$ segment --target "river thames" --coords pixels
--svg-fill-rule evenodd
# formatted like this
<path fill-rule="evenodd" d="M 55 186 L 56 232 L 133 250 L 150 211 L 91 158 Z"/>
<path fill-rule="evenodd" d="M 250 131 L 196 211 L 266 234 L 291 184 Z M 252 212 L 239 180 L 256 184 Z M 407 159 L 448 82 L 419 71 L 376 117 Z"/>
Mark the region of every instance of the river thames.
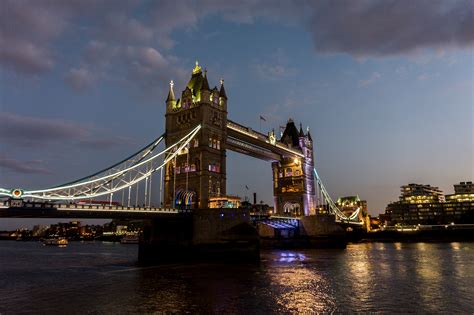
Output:
<path fill-rule="evenodd" d="M 45 247 L 37 242 L 0 241 L 0 314 L 39 313 L 101 313 L 120 314 L 161 312 L 172 313 L 300 313 L 325 312 L 435 313 L 453 313 L 472 314 L 474 310 L 474 243 L 366 243 L 350 245 L 344 250 L 263 250 L 260 265 L 233 265 L 211 264 L 167 265 L 152 267 L 141 267 L 137 265 L 137 246 L 96 242 L 87 243 L 71 242 L 67 248 Z"/>

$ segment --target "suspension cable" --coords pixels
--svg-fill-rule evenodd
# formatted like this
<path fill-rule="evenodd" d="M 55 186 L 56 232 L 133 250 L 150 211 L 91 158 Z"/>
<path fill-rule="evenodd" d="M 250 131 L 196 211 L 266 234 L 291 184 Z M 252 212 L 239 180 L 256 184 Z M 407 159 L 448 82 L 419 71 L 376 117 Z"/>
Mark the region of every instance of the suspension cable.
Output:
<path fill-rule="evenodd" d="M 163 154 L 169 153 L 167 157 L 164 160 L 162 164 L 156 167 L 153 166 L 144 173 L 142 172 L 137 173 L 133 179 L 128 182 L 122 179 L 116 186 L 109 189 L 103 186 L 97 186 L 95 193 L 92 189 L 81 190 L 72 196 L 65 196 L 60 194 L 61 189 L 57 188 L 48 189 L 36 191 L 28 191 L 22 196 L 26 198 L 32 198 L 52 200 L 74 200 L 97 197 L 117 191 L 128 187 L 137 184 L 137 191 L 139 190 L 138 183 L 156 171 L 161 169 L 170 161 L 178 155 L 197 133 L 200 129 L 201 125 L 198 126 L 176 143 L 152 157 L 124 170 L 118 172 L 123 174 L 130 170 L 135 169 L 143 164 L 151 162 Z M 98 181 L 96 180 L 92 180 L 87 182 L 69 185 L 75 187 L 82 186 Z M 45 192 L 60 191 L 53 195 L 45 193 Z M 102 179 L 116 175 L 114 174 L 102 177 Z M 98 188 L 105 189 L 105 191 L 100 192 Z M 43 193 L 41 194 L 43 195 L 35 194 L 37 192 Z M 135 197 L 138 204 L 138 196 Z M 87 194 L 87 190 L 92 193 Z M 65 189 L 69 187 L 61 187 Z M 172 150 L 173 148 L 173 152 L 169 152 Z"/>

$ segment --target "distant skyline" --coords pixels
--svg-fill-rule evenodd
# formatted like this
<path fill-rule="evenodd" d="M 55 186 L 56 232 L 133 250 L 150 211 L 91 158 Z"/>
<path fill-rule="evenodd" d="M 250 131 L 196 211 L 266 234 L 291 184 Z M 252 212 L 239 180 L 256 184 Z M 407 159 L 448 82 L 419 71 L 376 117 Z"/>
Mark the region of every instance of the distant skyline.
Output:
<path fill-rule="evenodd" d="M 180 94 L 196 61 L 207 70 L 211 88 L 224 78 L 228 97 L 229 119 L 259 129 L 261 115 L 267 120 L 260 127 L 264 133 L 285 124 L 289 117 L 311 129 L 317 168 L 332 197 L 358 195 L 368 202 L 369 213 L 373 215 L 383 212 L 387 204 L 398 199 L 400 186 L 409 183 L 428 184 L 439 187 L 447 194 L 453 192 L 453 183 L 474 180 L 474 6 L 472 1 L 293 1 L 101 1 L 7 1 L 0 2 L 0 187 L 42 188 L 69 181 L 110 165 L 134 152 L 164 131 L 165 101 L 170 79 L 175 81 L 175 93 Z M 227 193 L 248 198 L 256 190 L 259 200 L 272 204 L 271 164 L 228 151 Z"/>

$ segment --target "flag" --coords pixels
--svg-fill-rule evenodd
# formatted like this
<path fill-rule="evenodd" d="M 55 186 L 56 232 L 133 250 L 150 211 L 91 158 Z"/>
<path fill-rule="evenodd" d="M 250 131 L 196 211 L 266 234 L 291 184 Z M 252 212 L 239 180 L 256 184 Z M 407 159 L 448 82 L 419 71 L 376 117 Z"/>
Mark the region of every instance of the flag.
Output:
<path fill-rule="evenodd" d="M 266 119 L 262 116 L 260 114 L 260 120 L 266 121 Z"/>

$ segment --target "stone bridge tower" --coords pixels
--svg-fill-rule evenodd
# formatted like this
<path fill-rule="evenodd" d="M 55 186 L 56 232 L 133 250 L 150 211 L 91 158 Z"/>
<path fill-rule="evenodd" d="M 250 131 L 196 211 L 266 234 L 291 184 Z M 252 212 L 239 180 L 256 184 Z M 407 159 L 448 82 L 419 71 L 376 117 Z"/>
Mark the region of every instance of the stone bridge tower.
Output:
<path fill-rule="evenodd" d="M 315 190 L 315 183 L 313 170 L 314 166 L 313 153 L 313 145 L 310 133 L 304 134 L 300 124 L 299 132 L 291 118 L 287 124 L 280 141 L 284 144 L 291 148 L 301 151 L 304 157 L 285 157 L 279 162 L 272 162 L 274 190 L 274 197 L 275 213 L 279 215 L 304 216 L 313 215 L 316 213 L 314 200 Z"/>
<path fill-rule="evenodd" d="M 189 147 L 179 153 L 175 160 L 169 162 L 166 168 L 164 182 L 164 206 L 171 207 L 194 209 L 203 209 L 208 208 L 208 198 L 226 194 L 226 152 L 227 98 L 222 79 L 220 89 L 216 87 L 210 89 L 206 71 L 202 71 L 197 62 L 190 79 L 182 93 L 180 98 L 176 99 L 171 80 L 169 93 L 166 102 L 166 147 L 170 146 L 187 134 L 199 124 L 203 127 L 190 143 Z"/>

